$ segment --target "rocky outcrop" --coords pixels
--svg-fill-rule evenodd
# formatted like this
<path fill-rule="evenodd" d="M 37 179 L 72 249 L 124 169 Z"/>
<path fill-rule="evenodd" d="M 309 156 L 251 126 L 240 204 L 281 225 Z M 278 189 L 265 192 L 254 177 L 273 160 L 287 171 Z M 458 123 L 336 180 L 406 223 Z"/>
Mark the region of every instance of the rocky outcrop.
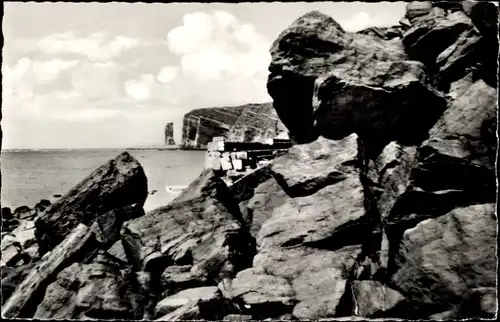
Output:
<path fill-rule="evenodd" d="M 299 142 L 311 142 L 319 135 L 332 139 L 339 139 L 354 132 L 363 138 L 377 137 L 381 144 L 385 144 L 392 140 L 401 140 L 409 143 L 421 140 L 445 108 L 446 101 L 426 83 L 425 66 L 418 62 L 408 60 L 404 47 L 398 39 L 387 41 L 368 35 L 345 32 L 333 19 L 318 12 L 313 11 L 296 20 L 293 24 L 280 34 L 271 49 L 272 59 L 267 87 L 270 94 L 273 98 L 276 111 L 295 139 Z"/>
<path fill-rule="evenodd" d="M 165 127 L 164 134 L 165 145 L 175 145 L 174 134 L 173 124 L 172 122 L 168 122 Z"/>
<path fill-rule="evenodd" d="M 47 252 L 68 235 L 71 230 L 79 224 L 91 225 L 96 219 L 103 218 L 106 222 L 110 218 L 106 214 L 111 211 L 123 208 L 136 203 L 142 208 L 147 196 L 147 179 L 141 166 L 129 153 L 125 152 L 97 169 L 64 196 L 49 207 L 36 221 L 36 232 L 41 254 Z M 119 232 L 122 222 L 129 219 L 121 217 L 107 224 L 116 225 Z M 120 213 L 115 212 L 113 216 L 129 215 L 127 211 Z"/>
<path fill-rule="evenodd" d="M 302 16 L 278 37 L 271 50 L 272 58 L 268 87 L 277 113 L 294 139 L 293 146 L 259 169 L 227 185 L 218 172 L 207 169 L 169 204 L 143 215 L 140 196 L 146 195 L 143 182 L 124 184 L 118 175 L 96 177 L 104 183 L 91 180 L 94 193 L 78 194 L 79 202 L 67 202 L 76 195 L 71 193 L 37 214 L 42 218 L 56 218 L 46 221 L 46 238 L 33 239 L 27 219 L 19 219 L 17 234 L 1 236 L 10 243 L 11 258 L 2 279 L 8 298 L 1 310 L 9 317 L 176 320 L 182 319 L 227 320 L 364 320 L 370 318 L 409 319 L 435 319 L 494 318 L 496 313 L 496 244 L 497 232 L 495 172 L 497 139 L 496 88 L 487 69 L 494 48 L 486 49 L 495 18 L 489 5 L 465 2 L 459 6 L 440 2 L 409 3 L 401 27 L 380 29 L 372 28 L 355 34 L 344 31 L 334 20 L 315 11 Z M 273 112 L 268 104 L 246 109 L 195 114 L 209 119 L 218 135 L 259 141 L 271 132 Z M 17 257 L 40 242 L 50 252 L 27 263 Z M 90 231 L 89 244 L 77 242 L 64 232 L 77 222 L 75 230 Z M 215 133 L 196 125 L 191 144 L 195 146 Z M 119 185 L 135 191 L 134 198 L 124 199 L 125 193 L 100 193 Z M 54 249 L 46 242 L 65 237 Z M 24 208 L 25 217 L 33 221 L 31 212 Z M 107 196 L 96 205 L 95 196 Z M 92 209 L 91 215 L 78 209 Z M 262 111 L 262 117 L 249 111 Z M 120 169 L 108 168 L 115 175 Z M 126 178 L 143 177 L 137 173 Z"/>
<path fill-rule="evenodd" d="M 265 143 L 267 139 L 271 139 L 282 133 L 286 133 L 286 129 L 278 117 L 271 103 L 265 103 L 263 104 L 249 104 L 241 106 L 229 107 L 206 108 L 193 110 L 184 116 L 183 127 L 183 137 L 182 147 L 185 149 L 206 149 L 208 143 L 211 142 L 213 137 L 224 137 L 231 141 L 252 142 L 256 142 Z"/>

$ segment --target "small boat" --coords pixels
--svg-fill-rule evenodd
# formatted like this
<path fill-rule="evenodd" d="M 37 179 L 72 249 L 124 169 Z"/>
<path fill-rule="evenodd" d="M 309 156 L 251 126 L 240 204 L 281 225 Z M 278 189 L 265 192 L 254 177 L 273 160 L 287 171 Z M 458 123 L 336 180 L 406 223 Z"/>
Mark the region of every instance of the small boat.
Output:
<path fill-rule="evenodd" d="M 188 186 L 165 186 L 165 191 L 168 193 L 175 194 L 179 194 Z"/>

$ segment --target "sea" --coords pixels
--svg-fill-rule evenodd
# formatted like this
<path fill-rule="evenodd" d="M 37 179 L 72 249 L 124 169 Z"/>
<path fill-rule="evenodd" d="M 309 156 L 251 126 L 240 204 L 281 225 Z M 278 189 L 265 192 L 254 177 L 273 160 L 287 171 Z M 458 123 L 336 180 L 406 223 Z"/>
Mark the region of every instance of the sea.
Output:
<path fill-rule="evenodd" d="M 174 186 L 187 186 L 203 172 L 205 151 L 171 150 L 153 150 L 145 149 L 141 150 L 113 149 L 86 149 L 84 150 L 10 150 L 1 152 L 2 183 L 1 188 L 1 207 L 9 207 L 13 210 L 17 207 L 25 205 L 31 208 L 42 199 L 57 200 L 57 195 L 63 195 L 97 168 L 126 150 L 137 159 L 144 169 L 147 177 L 149 194 L 144 206 L 145 212 L 167 204 L 179 193 L 167 187 Z"/>

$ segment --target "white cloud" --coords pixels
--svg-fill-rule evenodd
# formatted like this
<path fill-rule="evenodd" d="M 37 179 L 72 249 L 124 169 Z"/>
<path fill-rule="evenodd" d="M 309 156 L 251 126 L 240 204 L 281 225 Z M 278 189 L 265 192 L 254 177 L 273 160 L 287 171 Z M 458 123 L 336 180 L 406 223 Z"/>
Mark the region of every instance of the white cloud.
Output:
<path fill-rule="evenodd" d="M 165 66 L 161 68 L 157 76 L 157 80 L 162 83 L 168 83 L 174 79 L 177 75 L 179 70 L 179 66 L 172 66 L 168 65 L 170 66 Z"/>
<path fill-rule="evenodd" d="M 67 61 L 59 59 L 55 59 L 50 61 L 33 61 L 32 65 L 33 71 L 39 80 L 43 82 L 53 81 L 58 77 L 61 72 L 75 66 L 79 63 L 79 60 L 73 60 Z"/>
<path fill-rule="evenodd" d="M 270 62 L 269 45 L 268 40 L 257 32 L 255 27 L 250 24 L 241 24 L 234 16 L 227 12 L 219 10 L 210 13 L 202 12 L 195 12 L 184 16 L 183 25 L 172 30 L 167 36 L 168 47 L 172 52 L 181 55 L 181 65 L 183 72 L 193 78 L 203 82 L 230 77 L 251 77 L 259 73 L 266 73 Z"/>
<path fill-rule="evenodd" d="M 96 61 L 104 61 L 109 60 L 119 55 L 124 51 L 132 48 L 138 45 L 139 41 L 133 38 L 120 36 L 110 39 L 106 33 L 101 32 L 82 37 L 77 36 L 72 32 L 66 32 L 64 33 L 59 33 L 46 36 L 39 40 L 37 44 L 38 49 L 43 52 L 49 54 L 54 55 L 70 53 L 80 54 L 86 56 L 91 60 Z"/>
<path fill-rule="evenodd" d="M 346 31 L 355 32 L 371 27 L 376 26 L 382 26 L 387 24 L 387 22 L 382 20 L 382 18 L 375 15 L 370 15 L 365 12 L 359 12 L 346 21 L 342 26 Z"/>
<path fill-rule="evenodd" d="M 152 88 L 154 84 L 155 80 L 153 75 L 149 74 L 144 74 L 137 80 L 129 80 L 125 82 L 125 90 L 128 95 L 133 98 L 137 100 L 148 100 L 151 96 Z"/>
<path fill-rule="evenodd" d="M 71 83 L 74 89 L 88 99 L 112 99 L 120 97 L 119 88 L 120 83 L 119 80 L 119 76 L 120 66 L 113 63 L 100 63 L 84 62 L 79 65 L 78 68 L 74 69 L 71 74 Z"/>

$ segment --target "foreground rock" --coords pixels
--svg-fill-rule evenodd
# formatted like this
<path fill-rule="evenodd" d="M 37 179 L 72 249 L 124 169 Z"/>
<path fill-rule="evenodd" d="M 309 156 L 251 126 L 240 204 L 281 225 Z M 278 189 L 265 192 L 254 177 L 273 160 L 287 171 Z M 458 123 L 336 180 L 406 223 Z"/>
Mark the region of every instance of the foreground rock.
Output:
<path fill-rule="evenodd" d="M 160 317 L 172 312 L 184 306 L 194 303 L 200 303 L 204 306 L 208 306 L 211 301 L 212 309 L 222 305 L 221 300 L 220 292 L 216 286 L 209 286 L 207 287 L 203 287 L 187 289 L 165 298 L 158 303 L 155 308 L 156 316 Z M 211 312 L 211 315 L 218 315 L 214 312 Z M 219 319 L 223 317 L 223 312 Z"/>
<path fill-rule="evenodd" d="M 241 272 L 231 281 L 227 281 L 219 286 L 223 291 L 224 296 L 239 304 L 239 309 L 242 314 L 250 314 L 254 319 L 275 318 L 291 312 L 296 319 L 314 319 L 328 317 L 344 316 L 350 310 L 344 306 L 347 280 L 351 274 L 356 257 L 360 254 L 361 248 L 357 246 L 349 246 L 336 251 L 322 250 L 308 247 L 280 248 L 275 248 L 260 252 L 254 259 L 253 268 Z"/>
<path fill-rule="evenodd" d="M 398 306 L 405 302 L 405 298 L 400 293 L 388 287 L 377 281 L 361 280 L 363 281 L 352 281 L 351 288 L 353 298 L 354 306 L 353 314 L 363 317 L 393 316 L 398 316 Z"/>
<path fill-rule="evenodd" d="M 45 293 L 43 300 L 38 307 L 33 317 L 37 319 L 128 319 L 142 319 L 144 302 L 137 286 L 137 282 L 133 281 L 133 275 L 131 271 L 126 269 L 121 269 L 119 264 L 103 255 L 98 255 L 96 259 L 90 264 L 75 263 L 59 273 L 55 282 L 49 285 Z"/>
<path fill-rule="evenodd" d="M 53 278 L 67 265 L 77 257 L 84 254 L 95 245 L 95 236 L 92 230 L 83 224 L 79 224 L 64 240 L 64 241 L 41 259 L 39 263 L 20 284 L 2 307 L 2 316 L 9 318 L 28 318 L 32 317 L 37 304 L 36 300 L 40 301 L 40 296 L 44 291 L 47 286 L 47 282 Z"/>
<path fill-rule="evenodd" d="M 100 167 L 60 199 L 50 206 L 36 221 L 36 234 L 42 254 L 51 249 L 66 237 L 74 227 L 81 223 L 89 226 L 98 218 L 115 209 L 120 209 L 133 204 L 143 205 L 147 196 L 147 181 L 144 171 L 139 163 L 126 152 L 124 152 L 106 164 Z"/>
<path fill-rule="evenodd" d="M 496 283 L 496 264 L 494 259 L 496 252 L 496 220 L 494 204 L 484 204 L 462 208 L 458 208 L 439 218 L 427 220 L 418 224 L 415 228 L 406 231 L 396 259 L 397 269 L 391 280 L 394 285 L 423 312 L 438 312 L 460 302 L 467 291 L 476 287 L 494 287 Z"/>
<path fill-rule="evenodd" d="M 35 226 L 33 220 L 23 220 L 17 228 L 13 230 L 10 234 L 6 235 L 2 238 L 1 255 L 1 266 L 17 266 L 22 263 L 26 264 L 38 256 L 38 245 L 36 244 L 35 231 Z"/>
<path fill-rule="evenodd" d="M 320 135 L 332 139 L 338 139 L 355 132 L 364 137 L 371 137 L 375 135 L 384 140 L 404 140 L 412 142 L 422 139 L 445 107 L 445 100 L 426 85 L 424 67 L 420 62 L 408 61 L 401 42 L 397 40 L 385 41 L 373 36 L 345 32 L 333 19 L 315 11 L 300 17 L 277 38 L 271 50 L 272 59 L 267 87 L 270 94 L 273 98 L 276 111 L 297 142 L 310 142 Z"/>

